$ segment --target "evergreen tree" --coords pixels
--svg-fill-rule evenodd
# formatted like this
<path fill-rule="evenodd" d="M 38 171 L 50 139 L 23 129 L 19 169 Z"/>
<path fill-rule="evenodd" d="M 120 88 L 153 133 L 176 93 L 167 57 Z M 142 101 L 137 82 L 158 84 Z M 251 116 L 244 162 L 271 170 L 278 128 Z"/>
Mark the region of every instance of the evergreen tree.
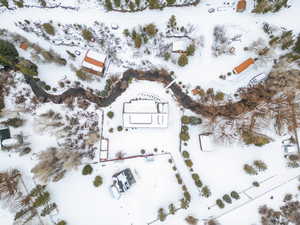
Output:
<path fill-rule="evenodd" d="M 114 4 L 115 7 L 118 8 L 121 6 L 121 0 L 113 0 Z"/>
<path fill-rule="evenodd" d="M 5 66 L 14 66 L 17 61 L 19 55 L 14 45 L 7 41 L 0 39 L 0 64 L 1 64 Z"/>
<path fill-rule="evenodd" d="M 168 23 L 168 27 L 175 29 L 177 25 L 177 23 L 175 15 L 172 15 L 169 20 Z"/>
<path fill-rule="evenodd" d="M 184 198 L 183 197 L 180 201 L 181 208 L 183 209 L 187 209 L 189 206 L 189 201 L 188 201 Z"/>
<path fill-rule="evenodd" d="M 195 52 L 195 45 L 194 44 L 190 44 L 187 48 L 186 51 L 188 56 L 193 56 Z"/>
<path fill-rule="evenodd" d="M 104 6 L 107 11 L 112 11 L 112 9 L 113 9 L 111 0 L 105 0 Z"/>
<path fill-rule="evenodd" d="M 156 24 L 150 23 L 152 24 L 148 24 L 147 27 L 146 25 L 144 29 L 147 34 L 148 35 L 152 37 L 156 35 L 158 30 L 157 29 L 155 25 Z"/>
<path fill-rule="evenodd" d="M 7 0 L 0 0 L 0 3 L 7 8 L 9 8 L 9 5 Z"/>
<path fill-rule="evenodd" d="M 129 7 L 130 11 L 134 11 L 135 10 L 135 6 L 134 2 L 130 1 L 129 3 Z"/>
<path fill-rule="evenodd" d="M 252 175 L 257 175 L 258 174 L 254 167 L 250 165 L 246 164 L 244 166 L 244 170 L 247 174 Z"/>
<path fill-rule="evenodd" d="M 167 0 L 167 5 L 174 5 L 172 4 L 176 3 L 176 0 Z"/>
<path fill-rule="evenodd" d="M 174 215 L 176 211 L 175 207 L 173 203 L 172 202 L 169 206 L 169 213 L 173 215 Z"/>
<path fill-rule="evenodd" d="M 167 215 L 165 213 L 163 208 L 160 208 L 158 211 L 158 219 L 162 222 L 166 220 Z"/>
<path fill-rule="evenodd" d="M 188 64 L 188 58 L 185 54 L 181 54 L 178 60 L 178 65 L 182 67 Z"/>
<path fill-rule="evenodd" d="M 160 8 L 160 4 L 159 4 L 158 0 L 147 0 L 149 4 L 149 8 L 152 9 L 156 9 Z"/>
<path fill-rule="evenodd" d="M 207 198 L 211 196 L 211 192 L 209 188 L 207 187 L 209 186 L 204 186 L 201 190 L 202 197 L 203 196 Z"/>
<path fill-rule="evenodd" d="M 297 40 L 293 49 L 296 53 L 300 54 L 300 35 L 299 33 Z"/>

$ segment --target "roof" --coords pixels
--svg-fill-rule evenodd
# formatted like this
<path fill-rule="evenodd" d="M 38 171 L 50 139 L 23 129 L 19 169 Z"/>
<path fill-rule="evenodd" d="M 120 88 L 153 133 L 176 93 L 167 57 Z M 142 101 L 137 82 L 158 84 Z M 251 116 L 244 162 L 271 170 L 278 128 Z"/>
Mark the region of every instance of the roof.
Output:
<path fill-rule="evenodd" d="M 123 123 L 124 127 L 167 127 L 168 123 L 168 103 L 164 102 L 157 102 L 153 100 L 132 100 L 132 101 L 124 103 L 123 108 Z"/>
<path fill-rule="evenodd" d="M 27 50 L 29 46 L 28 43 L 24 42 L 23 41 L 20 45 L 20 48 L 24 50 Z"/>
<path fill-rule="evenodd" d="M 175 40 L 177 41 L 173 41 L 172 46 L 172 50 L 173 52 L 180 51 L 186 51 L 187 46 L 187 42 L 182 40 Z"/>
<path fill-rule="evenodd" d="M 11 137 L 10 131 L 8 127 L 4 127 L 0 128 L 0 142 L 2 146 L 2 141 L 8 139 L 12 138 Z"/>
<path fill-rule="evenodd" d="M 246 60 L 238 66 L 234 68 L 233 72 L 237 74 L 242 72 L 247 69 L 250 65 L 254 64 L 254 62 L 255 62 L 253 58 L 250 58 Z"/>
<path fill-rule="evenodd" d="M 121 171 L 113 176 L 114 179 L 116 183 L 115 184 L 119 192 L 124 192 L 130 188 L 136 181 L 130 169 L 129 168 L 125 168 L 127 169 Z"/>
<path fill-rule="evenodd" d="M 106 57 L 105 55 L 99 53 L 94 51 L 88 50 L 86 54 L 82 63 L 82 66 L 89 69 L 99 72 L 102 72 L 103 70 Z"/>
<path fill-rule="evenodd" d="M 236 10 L 237 12 L 241 12 L 245 10 L 246 8 L 246 0 L 239 0 L 237 4 Z"/>

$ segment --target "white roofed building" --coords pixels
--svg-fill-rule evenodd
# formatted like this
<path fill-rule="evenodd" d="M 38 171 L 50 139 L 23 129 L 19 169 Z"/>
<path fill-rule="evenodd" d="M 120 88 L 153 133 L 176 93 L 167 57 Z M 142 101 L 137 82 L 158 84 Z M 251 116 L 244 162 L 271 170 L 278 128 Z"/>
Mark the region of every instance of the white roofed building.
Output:
<path fill-rule="evenodd" d="M 177 53 L 185 53 L 188 46 L 188 45 L 187 41 L 181 40 L 175 40 L 174 42 L 173 40 L 172 47 L 172 52 Z"/>
<path fill-rule="evenodd" d="M 104 71 L 105 67 L 106 56 L 97 52 L 89 50 L 88 50 L 83 60 L 82 64 L 82 68 L 87 72 L 97 75 L 102 75 Z"/>
<path fill-rule="evenodd" d="M 155 100 L 149 99 L 141 99 L 137 100 L 132 100 L 123 104 L 123 126 L 127 128 L 164 128 L 168 127 L 168 103 L 164 102 L 159 102 Z"/>

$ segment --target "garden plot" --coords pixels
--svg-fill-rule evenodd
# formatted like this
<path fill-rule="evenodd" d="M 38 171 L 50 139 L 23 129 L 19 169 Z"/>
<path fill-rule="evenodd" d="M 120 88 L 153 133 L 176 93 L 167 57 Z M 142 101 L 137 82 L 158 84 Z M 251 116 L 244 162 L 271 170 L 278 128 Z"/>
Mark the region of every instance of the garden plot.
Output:
<path fill-rule="evenodd" d="M 93 166 L 94 170 L 92 175 L 85 176 L 81 175 L 80 171 L 74 172 L 58 183 L 49 185 L 49 189 L 53 194 L 53 198 L 60 208 L 60 215 L 64 217 L 70 224 L 87 225 L 85 224 L 96 225 L 104 223 L 108 225 L 125 224 L 132 224 L 141 225 L 151 221 L 157 218 L 157 211 L 159 207 L 164 206 L 181 198 L 182 194 L 180 186 L 177 183 L 174 174 L 168 161 L 169 155 L 161 156 L 155 157 L 154 161 L 150 162 L 143 159 L 132 159 L 116 163 L 98 164 Z M 114 199 L 110 191 L 110 186 L 112 183 L 112 175 L 126 168 L 130 168 L 136 179 L 136 183 L 128 191 L 123 194 L 119 200 Z M 103 185 L 98 188 L 93 186 L 93 180 L 96 175 L 101 175 L 103 178 Z"/>

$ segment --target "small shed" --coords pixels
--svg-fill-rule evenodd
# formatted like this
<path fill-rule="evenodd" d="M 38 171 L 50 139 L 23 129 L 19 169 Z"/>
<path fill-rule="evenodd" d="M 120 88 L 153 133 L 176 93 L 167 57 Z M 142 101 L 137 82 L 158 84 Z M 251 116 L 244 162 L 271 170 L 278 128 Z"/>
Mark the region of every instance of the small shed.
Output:
<path fill-rule="evenodd" d="M 19 47 L 24 50 L 26 51 L 28 49 L 29 45 L 27 42 L 21 42 L 20 46 Z"/>
<path fill-rule="evenodd" d="M 236 7 L 236 12 L 244 12 L 246 8 L 246 4 L 247 6 L 246 0 L 239 0 Z"/>
<path fill-rule="evenodd" d="M 84 71 L 97 75 L 102 75 L 105 68 L 105 66 L 106 56 L 97 52 L 89 50 L 87 51 L 82 63 L 82 67 Z"/>
<path fill-rule="evenodd" d="M 248 68 L 250 66 L 255 63 L 255 60 L 253 58 L 249 58 L 246 60 L 238 66 L 234 68 L 233 72 L 234 74 L 238 74 L 242 72 Z"/>

